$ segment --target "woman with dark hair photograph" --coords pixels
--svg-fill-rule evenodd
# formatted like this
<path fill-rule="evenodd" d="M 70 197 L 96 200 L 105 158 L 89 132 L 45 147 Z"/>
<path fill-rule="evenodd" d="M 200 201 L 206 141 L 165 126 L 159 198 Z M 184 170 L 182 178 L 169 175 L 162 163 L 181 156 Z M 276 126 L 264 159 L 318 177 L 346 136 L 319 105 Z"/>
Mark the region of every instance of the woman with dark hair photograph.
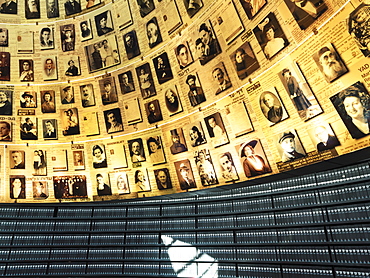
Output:
<path fill-rule="evenodd" d="M 149 155 L 152 163 L 154 164 L 164 162 L 165 160 L 164 154 L 159 141 L 159 137 L 158 136 L 156 140 L 154 137 L 149 137 L 147 141 L 147 146 L 149 151 Z"/>
<path fill-rule="evenodd" d="M 34 175 L 46 175 L 46 163 L 44 154 L 42 150 L 35 150 L 34 153 L 33 165 L 34 171 Z"/>
<path fill-rule="evenodd" d="M 146 180 L 146 178 L 142 170 L 141 171 L 140 169 L 135 171 L 134 179 L 135 179 L 136 190 L 137 192 L 146 191 L 151 191 L 149 183 Z"/>
<path fill-rule="evenodd" d="M 15 176 L 15 178 L 10 178 L 10 198 L 13 199 L 24 199 L 26 198 L 25 185 L 25 180 L 24 176 Z"/>
<path fill-rule="evenodd" d="M 101 146 L 97 145 L 94 145 L 93 147 L 93 151 L 92 153 L 94 157 L 93 160 L 93 167 L 96 168 L 103 168 L 107 167 L 107 163 L 105 155 L 103 150 Z"/>
<path fill-rule="evenodd" d="M 245 157 L 243 163 L 243 168 L 246 176 L 249 177 L 256 176 L 271 172 L 271 168 L 269 166 L 260 155 L 256 154 L 255 153 L 255 148 L 258 142 L 257 140 L 253 140 L 249 142 L 247 142 L 242 144 L 240 148 L 240 156 L 241 158 Z"/>
<path fill-rule="evenodd" d="M 275 35 L 276 29 L 274 25 L 270 24 L 266 24 L 263 29 L 263 33 L 267 41 L 267 42 L 264 48 L 264 52 L 267 58 L 269 59 L 279 52 L 284 46 L 285 42 L 283 38 L 277 37 L 275 37 Z"/>
<path fill-rule="evenodd" d="M 207 142 L 203 135 L 200 131 L 198 127 L 196 126 L 194 126 L 190 128 L 189 133 L 191 141 L 191 146 L 193 147 L 201 145 Z"/>

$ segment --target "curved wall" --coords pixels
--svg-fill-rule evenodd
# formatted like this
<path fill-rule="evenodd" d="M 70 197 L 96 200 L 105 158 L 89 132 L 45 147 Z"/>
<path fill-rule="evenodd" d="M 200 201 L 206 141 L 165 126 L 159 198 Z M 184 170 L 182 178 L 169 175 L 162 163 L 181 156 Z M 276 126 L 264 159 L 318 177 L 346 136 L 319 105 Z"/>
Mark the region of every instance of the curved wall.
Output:
<path fill-rule="evenodd" d="M 360 37 L 368 22 L 358 24 L 350 14 L 360 3 L 327 1 L 310 4 L 306 11 L 290 2 L 236 1 L 195 2 L 196 9 L 188 9 L 187 1 L 157 1 L 145 3 L 119 0 L 114 2 L 96 3 L 88 8 L 81 2 L 81 11 L 73 12 L 67 3 L 59 1 L 59 18 L 47 13 L 46 3 L 40 3 L 39 13 L 29 11 L 24 3 L 17 3 L 17 14 L 2 8 L 0 32 L 6 39 L 0 40 L 1 66 L 0 86 L 3 105 L 0 109 L 1 119 L 11 125 L 10 138 L 3 135 L 1 154 L 2 172 L 1 201 L 36 202 L 107 200 L 161 195 L 229 184 L 290 170 L 364 148 L 369 145 L 368 109 L 369 105 L 366 37 Z M 359 97 L 341 99 L 342 94 L 351 90 L 359 93 Z M 130 50 L 126 42 L 136 37 L 137 46 Z M 41 33 L 48 37 L 52 40 L 43 44 Z M 49 124 L 55 126 L 55 133 L 46 131 Z M 161 176 L 167 176 L 166 185 L 161 187 Z M 142 173 L 145 179 L 144 185 L 137 181 Z M 189 181 L 185 182 L 181 172 L 188 173 Z M 191 133 L 197 133 L 200 140 L 192 140 Z M 89 31 L 82 32 L 82 25 L 88 26 Z M 367 12 L 367 5 L 356 9 Z M 157 145 L 155 155 L 149 150 Z M 356 125 L 349 116 L 359 119 Z M 99 191 L 97 180 L 103 180 Z M 132 151 L 138 147 L 140 151 L 135 155 Z M 118 122 L 109 123 L 114 116 Z M 180 60 L 188 52 L 188 59 Z M 331 60 L 337 68 L 331 69 Z M 130 85 L 124 83 L 127 76 Z"/>

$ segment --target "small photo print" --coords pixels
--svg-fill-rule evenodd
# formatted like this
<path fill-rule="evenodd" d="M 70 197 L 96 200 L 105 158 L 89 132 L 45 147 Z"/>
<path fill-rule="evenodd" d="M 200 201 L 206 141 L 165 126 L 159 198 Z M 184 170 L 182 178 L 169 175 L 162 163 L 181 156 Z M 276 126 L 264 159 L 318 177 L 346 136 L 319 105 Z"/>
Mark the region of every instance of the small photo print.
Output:
<path fill-rule="evenodd" d="M 72 153 L 73 157 L 73 161 L 74 169 L 77 170 L 85 170 L 85 164 L 84 151 L 82 150 L 74 150 Z"/>
<path fill-rule="evenodd" d="M 25 180 L 25 176 L 11 175 L 9 176 L 10 194 L 10 198 L 13 199 L 26 199 L 26 191 Z"/>
<path fill-rule="evenodd" d="M 43 121 L 42 119 L 43 133 L 43 138 L 46 140 L 54 139 L 58 139 L 57 126 L 57 120 L 55 119 L 44 119 Z"/>
<path fill-rule="evenodd" d="M 119 195 L 124 194 L 128 194 L 130 193 L 130 189 L 129 184 L 127 173 L 123 172 L 119 172 L 115 173 L 109 173 L 109 176 L 112 189 L 113 192 L 117 192 Z M 114 185 L 116 185 L 116 189 L 114 189 Z"/>
<path fill-rule="evenodd" d="M 340 143 L 330 125 L 330 124 L 323 122 L 318 123 L 320 124 L 315 124 L 314 127 L 310 128 L 307 129 L 309 135 L 314 146 L 316 146 L 318 152 L 335 149 L 335 147 L 340 145 Z"/>
<path fill-rule="evenodd" d="M 107 159 L 104 144 L 97 144 L 92 146 L 93 164 L 93 168 L 97 169 L 102 168 L 107 168 Z"/>
<path fill-rule="evenodd" d="M 113 31 L 114 29 L 114 28 L 112 20 L 111 13 L 109 10 L 95 16 L 95 22 L 98 36 L 102 36 L 107 34 Z"/>
<path fill-rule="evenodd" d="M 20 136 L 21 140 L 36 140 L 38 139 L 37 130 L 37 118 L 32 116 L 27 116 L 25 117 L 20 117 Z"/>
<path fill-rule="evenodd" d="M 127 57 L 129 60 L 141 54 L 141 52 L 139 47 L 136 31 L 134 30 L 127 33 L 123 36 L 124 43 L 126 51 Z"/>
<path fill-rule="evenodd" d="M 69 77 L 77 76 L 81 75 L 80 64 L 79 60 L 79 56 L 75 55 L 71 56 L 66 57 L 64 65 L 65 73 L 66 76 Z"/>
<path fill-rule="evenodd" d="M 54 29 L 50 27 L 43 27 L 40 31 L 40 48 L 41 50 L 52 49 L 54 48 Z"/>
<path fill-rule="evenodd" d="M 36 108 L 37 106 L 37 92 L 33 91 L 24 91 L 26 92 L 21 92 L 20 99 L 20 107 L 23 108 Z"/>
<path fill-rule="evenodd" d="M 366 58 L 370 56 L 370 44 L 369 46 L 370 41 L 368 38 L 368 27 L 370 23 L 370 4 L 361 3 L 355 10 L 350 13 L 348 20 L 348 31 L 353 39 L 354 38 L 356 42 L 358 47 Z"/>
<path fill-rule="evenodd" d="M 128 140 L 128 144 L 131 158 L 132 163 L 141 162 L 146 161 L 146 157 L 145 157 L 143 141 L 141 138 L 136 139 Z"/>
<path fill-rule="evenodd" d="M 177 154 L 182 152 L 186 152 L 188 150 L 185 142 L 185 138 L 184 137 L 182 128 L 176 128 L 178 129 L 174 129 L 170 130 L 171 140 L 172 144 L 170 148 L 171 153 L 173 154 Z"/>
<path fill-rule="evenodd" d="M 225 67 L 222 61 L 213 68 L 212 73 L 212 77 L 214 81 L 213 84 L 214 89 L 214 93 L 216 96 L 232 87 L 232 84 L 228 75 Z"/>
<path fill-rule="evenodd" d="M 181 190 L 186 190 L 190 189 L 195 188 L 197 187 L 195 182 L 194 177 L 190 163 L 191 162 L 188 159 L 174 162 L 174 164 L 176 171 Z"/>
<path fill-rule="evenodd" d="M 84 175 L 70 175 L 66 176 L 53 176 L 54 195 L 56 199 L 68 199 L 83 198 L 87 198 L 87 191 L 86 176 Z"/>
<path fill-rule="evenodd" d="M 94 89 L 92 84 L 85 84 L 80 86 L 80 90 L 81 96 L 82 106 L 85 107 L 95 106 L 95 100 Z"/>
<path fill-rule="evenodd" d="M 48 190 L 48 182 L 46 181 L 34 181 L 32 182 L 33 192 L 33 197 L 36 201 L 37 200 L 47 199 L 49 195 Z"/>
<path fill-rule="evenodd" d="M 88 20 L 84 20 L 79 23 L 80 31 L 80 37 L 81 41 L 86 41 L 93 38 L 93 33 L 92 31 L 90 19 L 86 19 Z"/>
<path fill-rule="evenodd" d="M 307 155 L 304 149 L 296 131 L 297 130 L 289 130 L 291 131 L 286 131 L 280 134 L 276 135 L 276 145 L 279 153 L 281 157 L 281 162 L 291 162 L 297 159 L 303 158 Z"/>
<path fill-rule="evenodd" d="M 153 100 L 145 104 L 146 113 L 147 113 L 148 122 L 151 124 L 161 121 L 163 118 L 160 106 L 159 105 L 159 101 L 157 100 Z"/>
<path fill-rule="evenodd" d="M 60 26 L 60 30 L 62 45 L 62 50 L 63 52 L 72 51 L 75 49 L 75 28 L 74 24 L 69 24 L 67 25 L 62 25 Z"/>
<path fill-rule="evenodd" d="M 106 125 L 107 133 L 113 133 L 123 131 L 124 129 L 122 122 L 122 118 L 120 108 L 115 108 L 105 111 L 104 112 L 104 116 Z"/>
<path fill-rule="evenodd" d="M 40 91 L 42 101 L 41 105 L 41 109 L 42 113 L 54 113 L 56 112 L 55 101 L 55 91 L 51 90 L 46 90 L 48 91 Z"/>
<path fill-rule="evenodd" d="M 260 67 L 258 62 L 248 41 L 244 42 L 239 48 L 230 55 L 230 58 L 233 64 L 238 76 L 240 80 L 242 80 L 249 76 L 254 72 Z"/>
<path fill-rule="evenodd" d="M 284 120 L 288 118 L 289 117 L 287 112 L 280 98 L 274 87 L 271 90 L 265 91 L 260 94 L 259 101 L 261 110 L 266 119 L 269 121 L 270 125 L 271 126 Z"/>
<path fill-rule="evenodd" d="M 120 84 L 121 93 L 124 94 L 135 91 L 134 81 L 133 78 L 131 70 L 118 75 L 119 84 Z"/>
<path fill-rule="evenodd" d="M 190 18 L 192 18 L 203 6 L 203 2 L 200 0 L 183 0 L 184 5 L 187 12 Z"/>
<path fill-rule="evenodd" d="M 43 71 L 43 80 L 46 81 L 53 80 L 57 80 L 58 78 L 58 71 L 57 60 L 56 56 L 48 56 L 50 57 L 45 57 L 43 61 L 44 68 Z"/>
<path fill-rule="evenodd" d="M 236 170 L 234 162 L 232 156 L 230 152 L 224 152 L 226 153 L 221 153 L 218 158 L 219 161 L 221 177 L 226 181 L 224 182 L 231 182 L 239 180 L 239 176 Z"/>
<path fill-rule="evenodd" d="M 193 58 L 191 54 L 189 46 L 187 41 L 185 41 L 185 42 L 178 45 L 174 50 L 180 69 L 183 69 L 193 62 Z"/>
<path fill-rule="evenodd" d="M 155 95 L 156 95 L 156 91 L 153 80 L 152 74 L 151 72 L 149 63 L 146 63 L 141 66 L 136 68 L 136 73 L 139 81 L 141 93 L 144 100 L 145 99 L 151 97 Z"/>
<path fill-rule="evenodd" d="M 161 168 L 163 169 L 158 169 L 154 170 L 154 174 L 156 179 L 157 188 L 160 190 L 172 189 L 172 184 L 169 171 L 168 168 Z"/>
<path fill-rule="evenodd" d="M 204 118 L 208 132 L 209 136 L 214 147 L 218 147 L 223 145 L 229 143 L 229 139 L 220 113 L 218 112 Z"/>
<path fill-rule="evenodd" d="M 195 161 L 202 186 L 208 186 L 218 184 L 218 180 L 216 175 L 212 161 L 209 150 L 207 149 L 201 149 L 203 150 L 199 150 L 195 151 L 195 156 L 194 154 Z"/>
<path fill-rule="evenodd" d="M 135 191 L 138 192 L 144 192 L 151 191 L 151 188 L 148 175 L 147 169 L 143 169 L 145 168 L 141 169 L 137 169 L 134 174 L 134 181 L 136 189 Z"/>
<path fill-rule="evenodd" d="M 148 42 L 150 48 L 153 48 L 162 42 L 162 38 L 158 23 L 156 17 L 154 17 L 146 23 L 146 31 Z"/>
<path fill-rule="evenodd" d="M 173 77 L 173 76 L 168 57 L 167 53 L 166 52 L 153 59 L 153 62 L 155 69 L 159 85 L 160 84 L 162 84 L 174 78 Z"/>
<path fill-rule="evenodd" d="M 239 0 L 248 18 L 249 19 L 251 19 L 266 5 L 267 1 L 265 0 Z"/>
<path fill-rule="evenodd" d="M 6 28 L 0 28 L 0 46 L 5 47 L 9 46 L 8 45 L 8 29 Z"/>
<path fill-rule="evenodd" d="M 96 179 L 96 187 L 98 196 L 107 196 L 112 195 L 112 190 L 109 184 L 109 182 L 108 175 L 105 173 L 97 173 L 95 177 Z"/>
<path fill-rule="evenodd" d="M 165 102 L 168 112 L 169 116 L 172 116 L 183 111 L 183 109 L 179 95 L 177 90 L 177 86 L 175 84 L 167 89 L 166 90 L 164 96 Z"/>
<path fill-rule="evenodd" d="M 99 81 L 99 88 L 100 86 L 101 97 L 103 105 L 112 104 L 110 103 L 115 103 L 118 101 L 118 97 L 116 88 L 115 81 L 114 77 L 107 77 Z"/>
<path fill-rule="evenodd" d="M 198 122 L 193 122 L 193 123 L 186 126 L 186 133 L 188 140 L 193 148 L 204 144 L 207 143 L 206 137 L 202 127 L 201 122 L 197 121 Z"/>
<path fill-rule="evenodd" d="M 0 141 L 8 141 L 8 142 L 12 141 L 12 123 L 10 122 L 4 121 L 0 121 Z"/>
<path fill-rule="evenodd" d="M 146 142 L 149 153 L 149 158 L 152 164 L 154 165 L 161 164 L 166 162 L 165 154 L 164 153 L 164 148 L 161 139 L 162 138 L 158 135 L 159 136 L 151 136 L 146 139 Z"/>
<path fill-rule="evenodd" d="M 201 65 L 205 65 L 220 53 L 221 53 L 221 49 L 218 41 L 211 25 L 211 23 L 208 19 L 208 21 L 202 23 L 197 29 L 195 33 L 194 42 L 197 57 Z"/>

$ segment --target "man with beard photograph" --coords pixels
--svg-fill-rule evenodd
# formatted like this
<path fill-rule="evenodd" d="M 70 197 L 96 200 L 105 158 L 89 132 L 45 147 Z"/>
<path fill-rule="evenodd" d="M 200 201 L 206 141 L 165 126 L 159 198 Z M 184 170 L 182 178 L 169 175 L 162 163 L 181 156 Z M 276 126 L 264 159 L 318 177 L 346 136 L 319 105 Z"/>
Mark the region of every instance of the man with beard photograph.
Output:
<path fill-rule="evenodd" d="M 186 83 L 189 87 L 189 90 L 188 95 L 190 103 L 193 107 L 198 105 L 201 103 L 206 101 L 206 97 L 205 96 L 202 88 L 196 84 L 197 76 L 195 75 L 189 74 L 186 79 Z"/>
<path fill-rule="evenodd" d="M 133 163 L 137 162 L 141 162 L 146 161 L 146 159 L 144 151 L 142 139 L 136 139 L 132 140 L 128 140 L 128 143 L 130 152 L 131 160 Z"/>
<path fill-rule="evenodd" d="M 165 95 L 165 100 L 166 106 L 170 115 L 171 116 L 180 112 L 182 112 L 182 108 L 180 100 L 178 95 L 176 92 L 176 86 L 173 87 L 175 88 L 170 88 L 166 90 Z"/>
<path fill-rule="evenodd" d="M 124 43 L 126 51 L 127 57 L 129 60 L 141 54 L 135 30 L 134 30 L 130 32 L 129 32 L 123 36 Z"/>
<path fill-rule="evenodd" d="M 146 25 L 146 30 L 149 46 L 151 48 L 155 47 L 157 45 L 162 42 L 162 39 L 160 31 L 156 17 L 155 17 L 148 21 Z"/>
<path fill-rule="evenodd" d="M 313 55 L 313 58 L 328 83 L 332 82 L 344 74 L 348 71 L 345 65 L 341 59 L 339 55 L 331 44 L 327 44 L 327 45 L 321 48 L 317 53 Z"/>
<path fill-rule="evenodd" d="M 145 105 L 146 109 L 147 117 L 148 117 L 148 121 L 150 124 L 155 123 L 162 120 L 163 119 L 161 111 L 158 100 L 153 100 Z"/>

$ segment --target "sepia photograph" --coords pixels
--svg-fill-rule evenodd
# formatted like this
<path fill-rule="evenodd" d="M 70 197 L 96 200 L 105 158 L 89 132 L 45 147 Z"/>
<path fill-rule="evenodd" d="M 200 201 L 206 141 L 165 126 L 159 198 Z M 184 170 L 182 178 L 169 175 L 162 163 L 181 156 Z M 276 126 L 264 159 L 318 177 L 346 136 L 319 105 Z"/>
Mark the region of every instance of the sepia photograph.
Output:
<path fill-rule="evenodd" d="M 90 19 L 85 19 L 87 20 L 84 20 L 79 23 L 80 29 L 80 36 L 81 42 L 86 41 L 93 38 L 93 34 L 91 24 Z"/>
<path fill-rule="evenodd" d="M 33 91 L 24 91 L 26 92 L 21 92 L 20 99 L 20 107 L 23 108 L 36 108 L 37 106 L 37 92 Z"/>
<path fill-rule="evenodd" d="M 54 29 L 50 27 L 43 27 L 40 31 L 40 48 L 41 50 L 52 49 L 54 48 Z"/>
<path fill-rule="evenodd" d="M 153 48 L 162 42 L 162 37 L 156 17 L 154 17 L 146 23 L 146 31 L 148 42 L 150 48 Z"/>
<path fill-rule="evenodd" d="M 43 74 L 43 79 L 44 81 L 57 80 L 58 78 L 58 71 L 57 60 L 56 56 L 46 56 L 43 61 L 43 67 L 44 65 Z"/>
<path fill-rule="evenodd" d="M 47 199 L 49 195 L 48 190 L 48 181 L 34 181 L 32 182 L 33 194 L 33 198 L 36 200 L 40 200 Z"/>
<path fill-rule="evenodd" d="M 21 150 L 13 150 L 9 151 L 9 168 L 12 169 L 25 169 L 25 163 L 26 159 L 25 155 L 25 151 Z"/>
<path fill-rule="evenodd" d="M 120 84 L 121 93 L 124 94 L 135 91 L 135 87 L 133 78 L 131 70 L 118 75 L 119 84 Z"/>
<path fill-rule="evenodd" d="M 162 169 L 158 169 L 154 170 L 154 175 L 156 179 L 156 182 L 158 190 L 172 189 L 172 184 L 170 176 L 169 169 L 167 168 L 160 168 Z"/>
<path fill-rule="evenodd" d="M 209 150 L 207 149 L 202 149 L 194 152 L 194 156 L 196 167 L 197 165 L 198 172 L 202 186 L 207 186 L 214 185 L 219 183 L 216 175 L 215 171 L 210 154 Z"/>
<path fill-rule="evenodd" d="M 81 75 L 81 69 L 80 65 L 79 56 L 78 55 L 74 55 L 72 56 L 64 56 L 64 62 L 63 66 L 65 74 L 65 76 L 70 77 L 78 76 Z"/>
<path fill-rule="evenodd" d="M 107 77 L 100 80 L 99 79 L 99 84 L 101 96 L 102 101 L 103 105 L 112 104 L 110 103 L 115 103 L 118 101 L 118 97 L 115 82 L 114 77 Z"/>
<path fill-rule="evenodd" d="M 89 83 L 90 84 L 85 84 L 80 86 L 80 90 L 81 96 L 82 106 L 85 107 L 95 106 L 95 98 L 93 85 Z"/>
<path fill-rule="evenodd" d="M 0 13 L 3 14 L 16 15 L 18 10 L 17 4 L 17 0 L 4 0 L 0 2 L 1 3 L 0 8 Z"/>
<path fill-rule="evenodd" d="M 370 56 L 370 41 L 368 35 L 368 29 L 370 25 L 370 4 L 361 3 L 356 9 L 349 14 L 348 23 L 348 31 L 352 38 L 354 38 L 356 42 L 358 47 L 366 58 Z"/>
<path fill-rule="evenodd" d="M 0 28 L 0 46 L 3 47 L 8 47 L 9 40 L 8 39 L 8 29 L 6 28 Z"/>
<path fill-rule="evenodd" d="M 187 135 L 188 143 L 189 141 L 192 147 L 196 147 L 204 144 L 208 142 L 207 141 L 205 137 L 205 134 L 202 127 L 201 122 L 197 121 L 190 124 L 185 127 L 186 132 L 184 133 Z"/>
<path fill-rule="evenodd" d="M 0 121 L 0 141 L 3 141 L 8 142 L 12 141 L 12 123 L 10 122 L 4 121 Z"/>
<path fill-rule="evenodd" d="M 208 20 L 200 25 L 194 30 L 193 35 L 193 46 L 195 49 L 196 56 L 198 59 L 201 65 L 205 65 L 220 53 L 221 51 L 220 45 L 218 41 L 211 25 L 211 22 Z"/>
<path fill-rule="evenodd" d="M 65 1 L 64 4 L 65 14 L 68 16 L 76 14 L 81 12 L 81 7 L 80 0 L 63 0 Z"/>
<path fill-rule="evenodd" d="M 95 23 L 98 36 L 102 36 L 107 34 L 113 31 L 114 29 L 114 27 L 110 10 L 109 10 L 95 16 Z"/>
<path fill-rule="evenodd" d="M 56 199 L 68 199 L 83 198 L 87 198 L 87 189 L 86 176 L 84 175 L 70 175 L 66 176 L 53 176 L 54 195 Z"/>
<path fill-rule="evenodd" d="M 288 118 L 289 116 L 280 98 L 274 87 L 271 90 L 262 92 L 260 95 L 259 100 L 261 110 L 266 119 L 269 121 L 270 125 L 271 126 L 284 120 Z"/>
<path fill-rule="evenodd" d="M 138 40 L 135 29 L 134 30 L 127 33 L 123 36 L 123 39 L 127 56 L 127 57 L 129 60 L 141 54 L 138 42 Z"/>
<path fill-rule="evenodd" d="M 60 26 L 60 30 L 62 45 L 62 51 L 65 52 L 70 51 L 74 51 L 75 49 L 75 28 L 74 24 L 70 24 L 66 25 L 62 25 Z"/>
<path fill-rule="evenodd" d="M 46 140 L 54 139 L 58 139 L 57 124 L 57 120 L 55 119 L 44 119 L 42 120 L 43 132 L 43 138 Z"/>
<path fill-rule="evenodd" d="M 251 19 L 266 5 L 267 1 L 265 0 L 239 0 L 242 7 L 243 7 L 244 11 L 248 18 L 249 19 Z"/>
<path fill-rule="evenodd" d="M 194 61 L 190 51 L 190 49 L 187 41 L 185 41 L 185 42 L 178 45 L 174 50 L 180 69 L 184 69 L 185 68 Z"/>
<path fill-rule="evenodd" d="M 136 68 L 136 73 L 139 81 L 141 93 L 144 100 L 145 99 L 156 95 L 156 90 L 154 84 L 153 77 L 151 72 L 149 63 L 146 63 Z"/>
<path fill-rule="evenodd" d="M 135 191 L 138 192 L 142 192 L 151 191 L 151 188 L 149 180 L 148 172 L 146 168 L 140 168 L 142 169 L 137 169 L 134 174 L 134 181 L 136 189 Z"/>
<path fill-rule="evenodd" d="M 276 145 L 282 162 L 291 162 L 297 159 L 303 158 L 307 155 L 298 136 L 296 130 L 289 130 L 291 131 L 286 131 L 282 133 L 275 136 L 276 140 Z"/>
<path fill-rule="evenodd" d="M 32 116 L 28 116 L 26 117 L 20 117 L 20 136 L 21 140 L 36 140 L 38 139 L 37 128 L 37 118 Z"/>
<path fill-rule="evenodd" d="M 173 77 L 173 76 L 169 61 L 168 56 L 166 52 L 165 52 L 153 59 L 153 62 L 157 78 L 159 84 L 162 84 L 174 78 Z"/>
<path fill-rule="evenodd" d="M 187 12 L 187 13 L 191 19 L 203 6 L 203 4 L 202 0 L 183 0 L 183 3 Z"/>
<path fill-rule="evenodd" d="M 335 147 L 340 145 L 340 143 L 334 132 L 329 124 L 325 122 L 320 122 L 319 124 L 315 124 L 312 128 L 307 128 L 307 131 L 314 146 L 316 146 L 317 151 L 320 152 L 334 149 Z"/>
<path fill-rule="evenodd" d="M 10 192 L 10 198 L 13 199 L 26 199 L 26 191 L 25 180 L 25 176 L 21 175 L 11 175 L 9 176 Z"/>
<path fill-rule="evenodd" d="M 232 84 L 228 75 L 225 67 L 223 63 L 224 62 L 220 62 L 212 69 L 212 73 L 211 74 L 214 81 L 212 84 L 214 89 L 214 93 L 216 96 L 232 87 Z"/>
<path fill-rule="evenodd" d="M 182 128 L 176 128 L 178 129 L 174 129 L 170 130 L 171 140 L 169 141 L 173 143 L 172 144 L 170 147 L 170 150 L 172 154 L 177 154 L 182 152 L 186 152 L 188 150 L 186 144 Z"/>
<path fill-rule="evenodd" d="M 137 0 L 137 3 L 139 7 L 139 10 L 141 17 L 145 17 L 147 15 L 155 9 L 154 2 L 153 0 Z"/>
<path fill-rule="evenodd" d="M 206 98 L 203 90 L 200 83 L 198 75 L 196 73 L 194 74 L 189 74 L 186 78 L 185 82 L 189 87 L 188 96 L 191 106 L 196 106 L 206 101 Z"/>
<path fill-rule="evenodd" d="M 224 152 L 226 153 L 221 153 L 218 158 L 218 161 L 220 166 L 220 170 L 221 176 L 224 180 L 226 182 L 233 182 L 239 180 L 239 176 L 236 170 L 234 162 L 232 156 L 230 152 Z"/>
<path fill-rule="evenodd" d="M 25 15 L 26 19 L 39 19 L 40 17 L 40 5 L 39 0 L 24 0 L 25 2 Z"/>
<path fill-rule="evenodd" d="M 151 136 L 146 139 L 147 146 L 149 153 L 149 158 L 152 164 L 154 165 L 161 164 L 166 162 L 165 153 L 164 155 L 164 150 L 161 138 L 158 134 L 158 136 Z"/>
<path fill-rule="evenodd" d="M 136 139 L 128 140 L 128 144 L 132 163 L 147 161 L 146 160 L 144 149 L 143 140 L 140 138 Z"/>
<path fill-rule="evenodd" d="M 223 145 L 229 143 L 229 139 L 220 113 L 218 112 L 204 118 L 208 132 L 209 136 L 214 147 L 218 147 Z"/>
<path fill-rule="evenodd" d="M 163 118 L 160 106 L 159 107 L 159 102 L 156 98 L 156 100 L 153 100 L 145 104 L 145 107 L 148 121 L 151 125 L 152 124 L 160 121 L 164 119 Z"/>
<path fill-rule="evenodd" d="M 0 86 L 0 115 L 12 115 L 12 106 L 13 94 L 13 90 L 6 88 L 1 88 Z"/>
<path fill-rule="evenodd" d="M 47 0 L 46 3 L 46 10 L 47 18 L 55 18 L 59 17 L 59 5 L 58 0 Z"/>
<path fill-rule="evenodd" d="M 104 111 L 104 116 L 105 120 L 106 128 L 108 134 L 122 131 L 124 130 L 120 108 L 116 108 L 112 109 Z"/>
<path fill-rule="evenodd" d="M 174 162 L 174 164 L 176 171 L 181 190 L 186 190 L 190 189 L 195 188 L 197 187 L 195 182 L 194 177 L 190 163 L 191 162 L 188 159 Z"/>
<path fill-rule="evenodd" d="M 19 77 L 21 82 L 25 82 L 34 81 L 34 67 L 33 60 L 29 59 L 25 60 L 21 59 L 20 61 L 19 59 Z"/>
<path fill-rule="evenodd" d="M 0 81 L 10 81 L 10 53 L 8 52 L 0 52 Z"/>
<path fill-rule="evenodd" d="M 85 170 L 85 164 L 84 151 L 82 150 L 73 150 L 72 153 L 73 158 L 73 162 L 74 170 Z"/>
<path fill-rule="evenodd" d="M 61 87 L 61 95 L 60 93 L 61 99 L 61 104 L 70 104 L 75 103 L 74 96 L 74 90 L 72 86 L 67 86 L 65 87 Z"/>
<path fill-rule="evenodd" d="M 127 173 L 123 172 L 119 172 L 115 173 L 109 173 L 110 182 L 113 188 L 115 184 L 116 186 L 116 190 L 113 190 L 113 192 L 117 191 L 116 192 L 121 195 L 122 194 L 128 194 L 130 193 L 130 189 L 129 184 Z"/>
<path fill-rule="evenodd" d="M 248 41 L 244 42 L 239 48 L 230 55 L 230 58 L 233 64 L 238 76 L 240 80 L 242 80 L 249 76 L 258 69 L 260 68 L 259 64 Z"/>
<path fill-rule="evenodd" d="M 55 99 L 55 91 L 51 90 L 47 90 L 49 91 L 40 91 L 42 101 L 41 105 L 41 109 L 42 113 L 54 113 L 56 112 Z"/>
<path fill-rule="evenodd" d="M 46 156 L 46 151 L 38 149 L 33 151 L 33 173 L 31 173 L 35 176 L 46 176 L 47 174 L 47 166 L 46 161 L 47 163 Z"/>
<path fill-rule="evenodd" d="M 179 95 L 177 90 L 177 86 L 176 85 L 172 85 L 172 86 L 165 90 L 164 97 L 165 101 L 169 116 L 172 116 L 183 111 L 183 109 Z"/>
<path fill-rule="evenodd" d="M 80 127 L 78 117 L 78 109 L 76 108 L 71 108 L 67 109 L 64 109 L 60 110 L 60 114 L 62 131 L 63 135 L 67 136 L 70 135 L 76 135 L 80 134 Z"/>
<path fill-rule="evenodd" d="M 96 144 L 92 146 L 93 165 L 93 168 L 97 169 L 100 168 L 107 168 L 107 159 L 104 144 Z"/>
<path fill-rule="evenodd" d="M 109 186 L 109 181 L 108 174 L 103 173 L 100 173 L 96 174 L 96 187 L 98 196 L 107 196 L 112 195 L 112 191 L 110 185 Z"/>

